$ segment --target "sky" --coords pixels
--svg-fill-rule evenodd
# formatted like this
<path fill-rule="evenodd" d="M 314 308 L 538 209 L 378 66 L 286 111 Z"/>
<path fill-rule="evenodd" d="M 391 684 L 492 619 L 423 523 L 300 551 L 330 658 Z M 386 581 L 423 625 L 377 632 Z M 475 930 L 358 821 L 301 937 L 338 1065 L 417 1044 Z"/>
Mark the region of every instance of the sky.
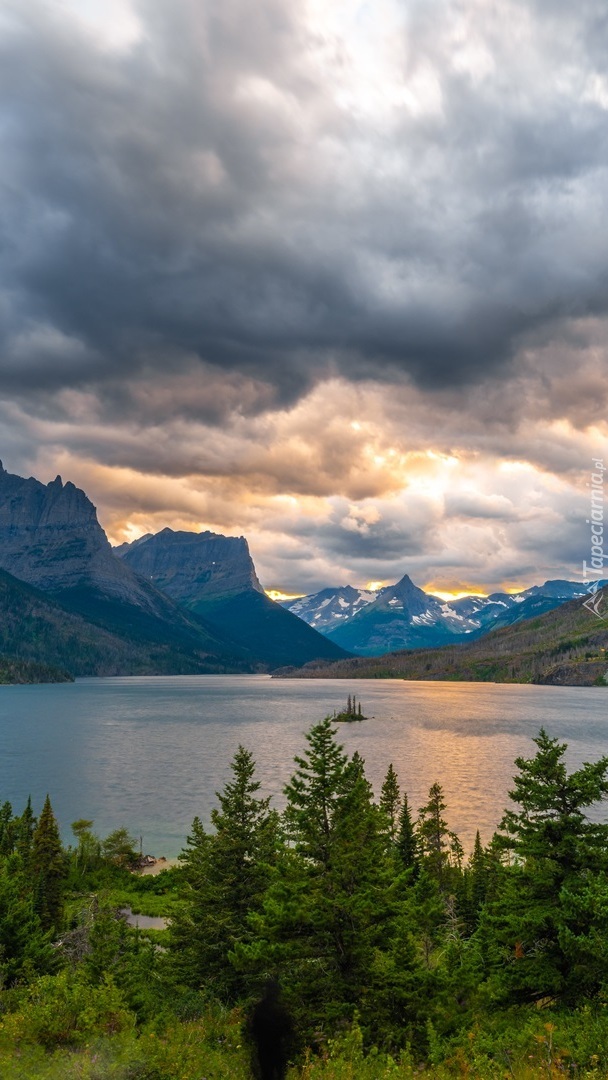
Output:
<path fill-rule="evenodd" d="M 608 460 L 608 172 L 608 11 L 605 0 L 258 0 L 0 0 L 0 455 L 9 471 L 49 481 L 59 474 L 87 490 L 113 543 L 169 527 L 246 536 L 263 586 L 293 595 L 332 585 L 394 582 L 407 571 L 417 584 L 446 594 L 522 588 L 555 576 L 579 581 L 588 551 L 591 458 Z"/>

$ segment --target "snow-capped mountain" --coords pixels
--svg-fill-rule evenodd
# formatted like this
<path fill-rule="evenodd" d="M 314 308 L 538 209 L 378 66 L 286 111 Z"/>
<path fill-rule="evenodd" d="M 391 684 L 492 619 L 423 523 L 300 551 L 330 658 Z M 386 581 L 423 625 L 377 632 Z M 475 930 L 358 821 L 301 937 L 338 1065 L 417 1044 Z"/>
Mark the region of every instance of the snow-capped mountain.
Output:
<path fill-rule="evenodd" d="M 350 586 L 327 588 L 317 593 L 282 602 L 283 606 L 318 630 L 324 633 L 349 620 L 363 608 L 377 599 L 385 589 L 377 591 L 356 589 Z"/>
<path fill-rule="evenodd" d="M 344 648 L 359 655 L 376 655 L 403 648 L 418 648 L 463 642 L 480 636 L 493 629 L 541 614 L 584 593 L 583 584 L 564 581 L 549 581 L 518 594 L 496 593 L 486 596 L 467 596 L 447 602 L 418 588 L 406 574 L 400 581 L 375 592 L 354 589 L 350 586 L 325 589 L 318 593 L 284 602 L 284 606 Z"/>

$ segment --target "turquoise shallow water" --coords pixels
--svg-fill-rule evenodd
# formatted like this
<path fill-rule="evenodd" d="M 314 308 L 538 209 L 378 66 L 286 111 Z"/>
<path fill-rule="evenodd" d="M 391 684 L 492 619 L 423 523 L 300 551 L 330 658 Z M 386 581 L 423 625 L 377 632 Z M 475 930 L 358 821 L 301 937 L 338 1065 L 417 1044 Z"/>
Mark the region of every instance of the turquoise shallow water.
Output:
<path fill-rule="evenodd" d="M 125 824 L 150 853 L 172 857 L 178 854 L 195 814 L 207 822 L 216 791 L 229 775 L 229 763 L 240 742 L 254 753 L 263 790 L 282 805 L 282 788 L 292 772 L 293 757 L 305 747 L 304 732 L 314 723 L 343 705 L 349 690 L 357 693 L 370 720 L 360 725 L 340 725 L 339 736 L 348 751 L 359 749 L 366 761 L 368 774 L 377 791 L 391 760 L 415 810 L 421 804 L 435 779 L 444 785 L 449 823 L 469 849 L 477 827 L 488 840 L 506 803 L 516 755 L 533 755 L 531 739 L 541 726 L 569 744 L 568 760 L 573 765 L 608 754 L 608 692 L 603 688 L 568 688 L 481 684 L 387 681 L 273 680 L 266 676 L 200 676 L 188 677 L 81 679 L 74 684 L 0 687 L 0 801 L 10 799 L 18 812 L 31 792 L 37 812 L 48 790 L 66 840 L 70 822 L 80 817 L 92 818 L 100 835 Z"/>

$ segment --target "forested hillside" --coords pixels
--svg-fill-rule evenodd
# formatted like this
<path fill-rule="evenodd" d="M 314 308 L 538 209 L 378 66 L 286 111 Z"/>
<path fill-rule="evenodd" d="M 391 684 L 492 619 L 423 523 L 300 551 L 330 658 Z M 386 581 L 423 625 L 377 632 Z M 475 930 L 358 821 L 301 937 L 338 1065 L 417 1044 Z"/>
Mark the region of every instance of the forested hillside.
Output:
<path fill-rule="evenodd" d="M 0 685 L 7 685 L 41 683 L 71 682 L 74 678 L 63 669 L 35 662 L 30 662 L 5 655 L 0 655 Z"/>
<path fill-rule="evenodd" d="M 430 775 L 428 796 L 422 808 L 412 808 L 390 763 L 378 798 L 372 792 L 361 756 L 344 754 L 329 718 L 312 727 L 285 791 L 286 809 L 280 815 L 261 794 L 252 753 L 240 746 L 208 829 L 196 818 L 179 866 L 150 879 L 131 874 L 138 858 L 125 828 L 99 840 L 89 819 L 72 823 L 72 844 L 64 848 L 49 798 L 36 819 L 30 803 L 17 814 L 7 802 L 0 808 L 0 921 L 1 971 L 0 1074 L 4 1080 L 202 1080 L 252 1076 L 251 1009 L 277 978 L 283 1042 L 290 1080 L 480 1077 L 603 1077 L 608 1070 L 608 826 L 586 816 L 608 793 L 608 756 L 568 774 L 564 746 L 541 730 L 529 757 L 517 759 L 510 805 L 494 838 L 477 836 L 473 852 L 465 853 L 450 825 L 440 780 Z M 168 929 L 144 932 L 130 928 L 120 913 L 125 907 L 170 918 Z"/>
<path fill-rule="evenodd" d="M 310 664 L 301 669 L 280 674 L 311 678 L 399 678 L 421 680 L 451 680 L 537 683 L 563 685 L 607 685 L 608 663 L 605 652 L 608 648 L 608 588 L 604 587 L 595 597 L 600 618 L 586 607 L 581 599 L 576 599 L 540 616 L 489 633 L 482 638 L 469 643 L 432 649 L 401 650 L 376 657 L 355 658 L 328 664 Z"/>
<path fill-rule="evenodd" d="M 165 673 L 194 673 L 224 670 L 250 670 L 252 659 L 244 660 L 236 645 L 230 654 L 226 645 L 192 623 L 188 637 L 188 624 L 171 639 L 162 636 L 151 620 L 139 625 L 134 617 L 134 610 L 99 600 L 90 621 L 77 611 L 69 611 L 47 595 L 0 569 L 0 654 L 5 654 L 25 664 L 35 664 L 40 669 L 51 667 L 69 672 L 71 676 L 90 675 L 106 676 L 119 674 L 138 675 Z M 111 607 L 107 625 L 103 626 L 103 615 L 107 607 Z"/>

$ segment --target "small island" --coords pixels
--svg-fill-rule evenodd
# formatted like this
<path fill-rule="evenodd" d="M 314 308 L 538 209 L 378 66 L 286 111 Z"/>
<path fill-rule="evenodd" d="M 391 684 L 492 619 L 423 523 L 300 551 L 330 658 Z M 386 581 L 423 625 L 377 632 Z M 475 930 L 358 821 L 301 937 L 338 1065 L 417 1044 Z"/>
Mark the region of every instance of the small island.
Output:
<path fill-rule="evenodd" d="M 346 707 L 338 713 L 334 710 L 332 719 L 336 722 L 356 722 L 368 719 L 362 712 L 360 700 L 357 702 L 355 695 L 348 695 Z"/>

